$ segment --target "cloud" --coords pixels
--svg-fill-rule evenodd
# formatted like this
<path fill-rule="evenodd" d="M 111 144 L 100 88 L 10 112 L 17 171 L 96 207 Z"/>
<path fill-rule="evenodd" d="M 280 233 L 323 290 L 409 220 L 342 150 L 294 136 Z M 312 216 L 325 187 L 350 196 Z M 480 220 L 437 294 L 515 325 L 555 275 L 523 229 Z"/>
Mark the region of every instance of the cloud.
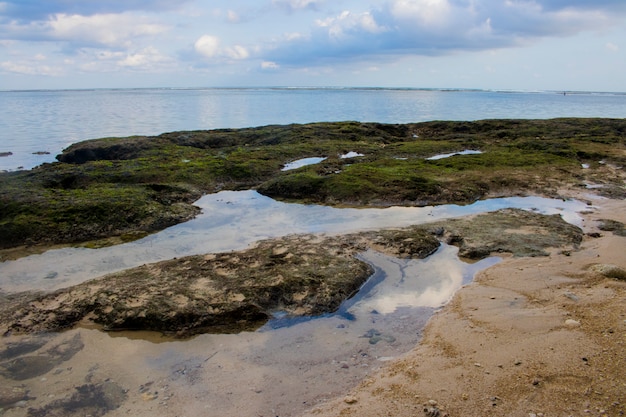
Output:
<path fill-rule="evenodd" d="M 12 73 L 24 75 L 34 75 L 55 76 L 60 75 L 64 72 L 61 68 L 42 64 L 37 64 L 33 62 L 25 61 L 13 62 L 15 61 L 6 61 L 4 62 L 0 62 L 0 68 L 2 71 Z"/>
<path fill-rule="evenodd" d="M 231 10 L 228 10 L 227 13 L 227 21 L 231 23 L 237 23 L 241 22 L 242 18 L 241 18 L 240 14 L 235 11 Z"/>
<path fill-rule="evenodd" d="M 43 1 L 25 0 L 4 0 L 0 5 L 0 18 L 4 17 L 11 20 L 16 19 L 22 21 L 44 20 L 51 15 L 60 14 L 79 14 L 85 16 L 100 14 L 121 13 L 129 11 L 136 11 L 140 10 L 154 12 L 154 11 L 169 10 L 178 8 L 188 0 L 173 1 L 167 0 L 104 0 L 100 1 L 84 0 L 47 0 Z"/>
<path fill-rule="evenodd" d="M 103 14 L 88 16 L 60 14 L 54 15 L 44 21 L 22 23 L 14 21 L 4 25 L 0 25 L 0 36 L 7 40 L 15 41 L 60 42 L 65 43 L 64 48 L 67 52 L 72 52 L 81 47 L 105 47 L 128 48 L 142 38 L 152 37 L 166 33 L 171 29 L 169 26 L 151 21 L 147 18 L 129 13 L 122 14 Z"/>
<path fill-rule="evenodd" d="M 246 48 L 240 45 L 233 45 L 235 46 L 224 48 L 222 51 L 223 55 L 231 59 L 236 60 L 242 60 L 247 58 L 251 55 Z"/>
<path fill-rule="evenodd" d="M 261 64 L 261 69 L 265 71 L 270 71 L 277 70 L 281 67 L 279 65 L 274 62 L 268 61 L 263 61 Z"/>
<path fill-rule="evenodd" d="M 148 70 L 153 71 L 158 67 L 162 65 L 172 63 L 172 59 L 162 54 L 154 47 L 148 47 L 131 54 L 127 54 L 123 59 L 118 62 L 118 66 L 130 68 L 137 70 Z"/>
<path fill-rule="evenodd" d="M 326 2 L 323 0 L 272 0 L 272 5 L 277 8 L 287 11 L 288 13 L 292 13 L 301 10 L 320 10 L 322 5 Z"/>
<path fill-rule="evenodd" d="M 218 37 L 210 35 L 202 35 L 194 44 L 194 48 L 195 52 L 205 58 L 212 60 L 221 60 L 225 59 L 230 60 L 242 60 L 248 58 L 250 55 L 249 51 L 244 47 L 240 45 L 229 46 L 227 47 L 222 47 L 220 39 Z"/>
<path fill-rule="evenodd" d="M 220 49 L 219 42 L 220 44 L 219 38 L 209 35 L 204 35 L 195 42 L 194 47 L 195 51 L 199 54 L 203 56 L 208 58 L 212 58 L 218 55 Z"/>
<path fill-rule="evenodd" d="M 585 10 L 591 10 L 604 9 L 602 10 L 626 11 L 626 2 L 619 0 L 541 0 L 536 1 L 544 10 L 549 11 L 560 10 L 570 8 Z M 529 3 L 529 1 L 527 0 L 524 2 Z"/>
<path fill-rule="evenodd" d="M 74 68 L 84 73 L 109 73 L 125 71 L 152 73 L 161 73 L 170 71 L 177 68 L 177 62 L 171 57 L 164 54 L 156 48 L 152 46 L 151 46 L 129 52 L 110 50 L 84 49 L 80 50 L 78 54 L 70 59 L 65 58 L 64 62 L 66 66 Z"/>
<path fill-rule="evenodd" d="M 619 51 L 619 47 L 617 44 L 610 42 L 608 42 L 605 46 L 607 50 L 611 51 L 612 52 L 617 52 Z"/>
<path fill-rule="evenodd" d="M 161 24 L 152 23 L 143 18 L 128 14 L 102 14 L 90 16 L 58 14 L 44 24 L 51 39 L 71 42 L 84 45 L 101 45 L 111 47 L 129 47 L 137 37 L 154 36 L 167 32 L 170 28 Z"/>
<path fill-rule="evenodd" d="M 484 0 L 479 2 L 463 0 L 391 0 L 366 12 L 345 11 L 332 17 L 317 20 L 308 33 L 295 39 L 284 38 L 267 51 L 264 58 L 280 65 L 307 66 L 368 59 L 372 57 L 418 55 L 433 56 L 442 55 L 464 50 L 485 50 L 526 45 L 544 37 L 560 37 L 569 36 L 588 30 L 602 30 L 620 20 L 626 13 L 626 3 L 622 0 Z"/>

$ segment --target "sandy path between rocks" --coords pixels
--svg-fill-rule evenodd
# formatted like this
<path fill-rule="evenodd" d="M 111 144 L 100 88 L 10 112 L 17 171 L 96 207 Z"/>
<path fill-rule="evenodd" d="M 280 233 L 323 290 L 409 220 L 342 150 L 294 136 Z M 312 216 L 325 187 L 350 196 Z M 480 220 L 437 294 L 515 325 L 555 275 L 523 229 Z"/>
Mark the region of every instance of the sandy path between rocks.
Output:
<path fill-rule="evenodd" d="M 550 257 L 528 258 L 509 258 L 479 274 L 474 282 L 460 290 L 448 305 L 431 319 L 418 346 L 398 360 L 370 376 L 355 389 L 343 396 L 311 410 L 301 416 L 465 416 L 620 416 L 626 413 L 626 282 L 603 277 L 588 270 L 590 263 L 614 264 L 626 269 L 626 238 L 601 231 L 601 238 L 585 237 L 580 249 L 569 256 L 555 252 Z M 610 219 L 626 222 L 626 200 L 596 199 L 597 210 L 584 214 L 585 233 L 599 232 L 597 219 Z"/>

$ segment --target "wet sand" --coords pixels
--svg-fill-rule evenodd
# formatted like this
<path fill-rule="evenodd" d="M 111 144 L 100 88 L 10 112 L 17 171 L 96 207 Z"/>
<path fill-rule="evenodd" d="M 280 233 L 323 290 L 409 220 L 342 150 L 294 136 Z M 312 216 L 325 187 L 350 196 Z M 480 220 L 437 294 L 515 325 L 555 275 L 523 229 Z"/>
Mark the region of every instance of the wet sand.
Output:
<path fill-rule="evenodd" d="M 367 376 L 415 346 L 427 321 L 437 309 L 444 305 L 461 285 L 471 281 L 476 272 L 497 262 L 499 258 L 488 258 L 471 265 L 458 259 L 458 249 L 444 244 L 436 253 L 423 260 L 400 259 L 371 250 L 361 254 L 361 258 L 373 264 L 377 271 L 360 292 L 341 306 L 337 313 L 286 326 L 285 320 L 273 320 L 258 332 L 245 332 L 234 335 L 202 335 L 183 341 L 164 338 L 157 333 L 139 332 L 105 332 L 85 327 L 45 337 L 15 336 L 2 339 L 3 345 L 15 351 L 15 360 L 0 360 L 0 380 L 7 386 L 28 392 L 21 402 L 6 412 L 12 416 L 47 414 L 78 415 L 93 414 L 93 407 L 103 404 L 111 409 L 109 415 L 196 415 L 213 416 L 268 415 L 293 416 L 352 389 Z M 88 387 L 89 394 L 81 393 L 77 387 Z"/>
<path fill-rule="evenodd" d="M 19 379 L 1 378 L 3 387 L 24 395 L 4 416 L 50 415 L 165 416 L 445 416 L 449 416 L 620 415 L 626 405 L 624 344 L 626 340 L 626 283 L 604 278 L 587 270 L 594 263 L 616 264 L 626 269 L 625 238 L 603 231 L 600 238 L 586 237 L 580 249 L 568 255 L 555 251 L 550 257 L 508 258 L 478 274 L 477 280 L 458 291 L 451 301 L 425 324 L 436 306 L 424 307 L 421 312 L 401 310 L 387 315 L 368 314 L 366 320 L 348 321 L 339 316 L 325 318 L 324 326 L 311 322 L 266 332 L 243 333 L 239 335 L 202 335 L 188 341 L 175 341 L 146 333 L 103 333 L 96 329 L 80 328 L 52 336 L 27 356 L 42 371 Z M 593 199 L 595 209 L 582 214 L 585 233 L 598 232 L 598 219 L 607 218 L 626 223 L 626 201 Z M 75 408 L 80 399 L 94 408 Z M 3 344 L 19 340 L 8 337 Z"/>
<path fill-rule="evenodd" d="M 430 320 L 420 343 L 406 355 L 366 378 L 357 388 L 319 407 L 315 407 L 300 416 L 520 416 L 617 416 L 626 414 L 626 282 L 604 277 L 588 269 L 592 264 L 614 264 L 626 269 L 626 238 L 597 229 L 599 218 L 626 222 L 626 201 L 593 198 L 597 210 L 584 214 L 585 233 L 601 233 L 599 238 L 585 237 L 580 250 L 568 255 L 556 252 L 545 258 L 510 258 L 478 274 L 475 282 L 461 289 L 447 306 Z"/>

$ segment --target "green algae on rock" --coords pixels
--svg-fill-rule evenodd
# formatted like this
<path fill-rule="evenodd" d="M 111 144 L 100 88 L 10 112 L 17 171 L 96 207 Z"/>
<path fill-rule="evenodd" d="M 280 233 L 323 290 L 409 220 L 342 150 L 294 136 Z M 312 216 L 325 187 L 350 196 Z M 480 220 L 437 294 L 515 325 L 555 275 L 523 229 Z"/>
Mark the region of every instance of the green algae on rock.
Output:
<path fill-rule="evenodd" d="M 97 139 L 74 144 L 57 157 L 59 162 L 40 166 L 32 170 L 0 174 L 0 248 L 11 248 L 22 245 L 72 243 L 100 240 L 106 242 L 112 237 L 153 232 L 192 218 L 199 211 L 192 203 L 203 194 L 217 191 L 257 188 L 261 193 L 277 199 L 325 204 L 358 206 L 421 205 L 470 202 L 492 195 L 511 195 L 530 192 L 552 196 L 562 184 L 582 184 L 587 180 L 602 184 L 615 196 L 624 195 L 623 167 L 626 162 L 626 119 L 578 119 L 570 118 L 546 120 L 488 120 L 472 122 L 454 122 L 440 121 L 398 125 L 373 123 L 341 122 L 165 133 L 159 136 Z M 280 171 L 285 164 L 298 159 L 312 156 L 327 157 L 322 163 L 288 171 Z M 426 159 L 436 154 L 456 152 L 465 149 L 479 150 L 483 153 L 431 160 Z M 362 155 L 358 158 L 340 158 L 349 151 Z"/>

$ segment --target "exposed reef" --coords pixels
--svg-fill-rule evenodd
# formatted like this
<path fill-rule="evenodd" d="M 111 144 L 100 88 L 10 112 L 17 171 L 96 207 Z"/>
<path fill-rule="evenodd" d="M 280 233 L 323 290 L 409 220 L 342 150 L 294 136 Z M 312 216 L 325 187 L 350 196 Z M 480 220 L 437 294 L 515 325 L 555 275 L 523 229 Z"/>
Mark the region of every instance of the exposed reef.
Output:
<path fill-rule="evenodd" d="M 280 311 L 293 316 L 311 316 L 334 312 L 344 300 L 356 291 L 373 271 L 369 265 L 359 260 L 353 255 L 370 248 L 398 257 L 424 258 L 437 249 L 441 239 L 460 246 L 460 254 L 478 260 L 492 253 L 511 253 L 518 256 L 546 256 L 548 249 L 575 250 L 582 239 L 582 231 L 556 215 L 548 216 L 515 209 L 506 209 L 473 217 L 400 229 L 392 229 L 337 236 L 295 235 L 260 242 L 255 246 L 243 251 L 193 256 L 160 262 L 130 269 L 48 294 L 25 293 L 5 296 L 0 308 L 0 332 L 7 334 L 58 331 L 82 323 L 97 324 L 108 330 L 153 330 L 184 337 L 204 332 L 237 332 L 258 327 L 266 322 L 273 312 Z"/>
<path fill-rule="evenodd" d="M 94 245 L 110 244 L 133 239 L 192 218 L 199 211 L 192 203 L 203 194 L 225 189 L 256 189 L 272 198 L 324 204 L 361 206 L 420 205 L 471 202 L 488 196 L 533 193 L 554 196 L 558 185 L 584 185 L 590 183 L 603 185 L 589 190 L 615 198 L 626 198 L 622 168 L 626 163 L 626 119 L 572 119 L 545 120 L 490 120 L 471 122 L 440 121 L 400 125 L 350 122 L 323 123 L 167 133 L 152 137 L 105 138 L 73 144 L 57 157 L 59 162 L 40 166 L 31 171 L 0 173 L 0 249 L 29 245 L 74 244 L 97 240 Z M 327 157 L 322 163 L 282 172 L 284 165 L 298 158 Z M 466 149 L 479 150 L 483 153 L 428 160 L 433 155 L 458 152 Z M 341 158 L 351 152 L 358 154 L 356 158 Z"/>

